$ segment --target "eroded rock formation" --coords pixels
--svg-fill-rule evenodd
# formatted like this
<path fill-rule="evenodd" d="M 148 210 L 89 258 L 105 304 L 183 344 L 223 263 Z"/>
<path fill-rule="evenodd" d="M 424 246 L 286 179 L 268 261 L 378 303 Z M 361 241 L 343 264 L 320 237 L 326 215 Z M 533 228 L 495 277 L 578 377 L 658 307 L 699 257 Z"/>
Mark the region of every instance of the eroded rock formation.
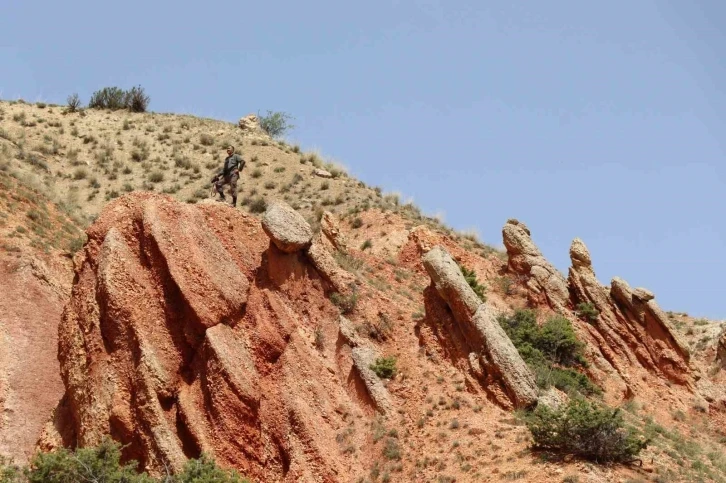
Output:
<path fill-rule="evenodd" d="M 503 229 L 503 241 L 507 251 L 510 271 L 525 277 L 527 286 L 535 297 L 542 297 L 555 311 L 564 311 L 568 305 L 569 295 L 567 283 L 561 273 L 551 264 L 545 258 L 532 240 L 530 231 L 525 224 L 513 219 L 509 219 Z"/>
<path fill-rule="evenodd" d="M 502 328 L 486 305 L 482 303 L 478 297 L 467 283 L 457 264 L 445 250 L 437 246 L 424 255 L 423 263 L 432 280 L 432 285 L 438 294 L 450 308 L 469 349 L 469 357 L 473 372 L 478 374 L 479 379 L 487 386 L 493 383 L 500 385 L 515 407 L 529 407 L 537 401 L 537 388 L 535 378 Z"/>
<path fill-rule="evenodd" d="M 627 367 L 637 363 L 651 372 L 663 375 L 671 381 L 683 384 L 687 382 L 689 353 L 687 348 L 672 329 L 667 317 L 659 308 L 652 293 L 645 289 L 640 288 L 632 290 L 624 280 L 615 277 L 609 290 L 601 285 L 596 278 L 589 251 L 581 239 L 575 239 L 570 248 L 570 255 L 572 263 L 569 273 L 568 280 L 572 295 L 573 306 L 577 307 L 581 304 L 589 304 L 596 309 L 599 315 L 591 324 L 591 331 L 598 341 L 598 346 L 605 358 L 622 374 L 627 374 Z"/>
<path fill-rule="evenodd" d="M 527 286 L 535 299 L 543 294 L 552 309 L 574 317 L 579 313 L 583 320 L 591 319 L 581 327 L 590 334 L 593 343 L 588 349 L 596 367 L 604 371 L 596 377 L 601 380 L 609 374 L 616 373 L 611 382 L 621 380 L 624 384 L 622 391 L 626 396 L 632 392 L 632 367 L 639 366 L 650 372 L 680 384 L 689 384 L 688 349 L 671 327 L 667 317 L 656 304 L 653 294 L 645 289 L 631 289 L 625 281 L 615 277 L 609 289 L 599 283 L 593 270 L 591 256 L 585 244 L 579 238 L 573 241 L 570 248 L 571 267 L 566 281 L 544 258 L 532 240 L 530 232 L 520 221 L 509 220 L 502 231 L 509 258 L 508 267 L 510 271 L 527 277 Z M 580 308 L 587 308 L 595 311 L 587 315 L 582 315 Z"/>
<path fill-rule="evenodd" d="M 306 335 L 312 326 L 336 326 L 333 306 L 324 298 L 323 281 L 303 253 L 284 253 L 265 236 L 258 220 L 223 205 L 183 205 L 166 196 L 136 193 L 112 202 L 88 231 L 89 239 L 59 331 L 59 356 L 66 393 L 64 416 L 54 419 L 44 441 L 62 440 L 60 434 L 71 434 L 69 445 L 93 445 L 108 433 L 127 446 L 124 456 L 141 461 L 141 467 L 156 473 L 165 467 L 179 469 L 186 459 L 207 452 L 224 466 L 232 466 L 262 481 L 337 481 L 345 471 L 340 458 L 328 447 L 344 419 L 333 408 L 356 406 L 335 370 L 324 363 Z"/>

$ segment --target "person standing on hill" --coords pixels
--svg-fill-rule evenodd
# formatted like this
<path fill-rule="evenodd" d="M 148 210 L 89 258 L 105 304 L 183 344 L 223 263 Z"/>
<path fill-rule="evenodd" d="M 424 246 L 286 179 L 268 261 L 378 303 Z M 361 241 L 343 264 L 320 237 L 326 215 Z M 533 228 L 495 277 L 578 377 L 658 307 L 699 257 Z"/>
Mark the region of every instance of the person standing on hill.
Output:
<path fill-rule="evenodd" d="M 230 184 L 229 193 L 232 198 L 232 206 L 236 208 L 237 194 L 237 183 L 239 179 L 240 173 L 245 165 L 245 162 L 240 155 L 236 154 L 234 146 L 229 145 L 227 149 L 227 154 L 222 171 L 215 176 L 212 181 L 220 197 L 219 201 L 226 201 L 223 188 L 226 184 Z"/>

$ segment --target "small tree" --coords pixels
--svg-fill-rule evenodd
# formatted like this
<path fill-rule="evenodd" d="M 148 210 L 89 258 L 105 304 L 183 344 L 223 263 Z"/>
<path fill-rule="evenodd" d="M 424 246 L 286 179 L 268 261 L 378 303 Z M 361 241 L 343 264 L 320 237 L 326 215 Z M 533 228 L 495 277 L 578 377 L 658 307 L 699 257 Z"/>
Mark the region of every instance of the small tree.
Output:
<path fill-rule="evenodd" d="M 296 126 L 289 123 L 289 120 L 293 119 L 293 117 L 286 113 L 282 112 L 273 112 L 268 110 L 266 116 L 258 115 L 260 126 L 267 134 L 274 138 L 281 136 Z"/>
<path fill-rule="evenodd" d="M 150 101 L 150 97 L 145 94 L 144 89 L 140 86 L 134 87 L 126 93 L 126 107 L 132 112 L 146 112 Z"/>
<path fill-rule="evenodd" d="M 81 102 L 80 98 L 77 93 L 75 93 L 67 97 L 67 112 L 71 113 L 75 113 L 79 110 L 81 106 Z"/>

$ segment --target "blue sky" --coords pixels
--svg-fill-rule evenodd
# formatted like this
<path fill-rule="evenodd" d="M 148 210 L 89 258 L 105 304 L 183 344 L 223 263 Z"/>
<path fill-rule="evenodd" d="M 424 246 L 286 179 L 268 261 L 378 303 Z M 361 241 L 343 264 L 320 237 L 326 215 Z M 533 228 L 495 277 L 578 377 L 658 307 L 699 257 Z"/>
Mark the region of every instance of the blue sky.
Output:
<path fill-rule="evenodd" d="M 662 308 L 721 319 L 726 317 L 725 133 L 726 91 L 726 4 L 717 1 L 503 2 L 467 1 L 271 2 L 141 2 L 132 0 L 110 6 L 88 1 L 48 2 L 6 2 L 0 22 L 0 98 L 63 103 L 69 94 L 77 91 L 85 101 L 98 87 L 142 85 L 151 97 L 151 111 L 193 114 L 233 121 L 250 112 L 285 111 L 296 117 L 288 139 L 338 160 L 365 182 L 413 199 L 427 214 L 443 213 L 446 223 L 458 229 L 476 229 L 484 242 L 501 246 L 501 228 L 509 217 L 525 221 L 545 256 L 566 274 L 569 264 L 568 249 L 573 238 L 580 236 L 590 249 L 598 278 L 605 284 L 615 275 L 654 291 Z"/>

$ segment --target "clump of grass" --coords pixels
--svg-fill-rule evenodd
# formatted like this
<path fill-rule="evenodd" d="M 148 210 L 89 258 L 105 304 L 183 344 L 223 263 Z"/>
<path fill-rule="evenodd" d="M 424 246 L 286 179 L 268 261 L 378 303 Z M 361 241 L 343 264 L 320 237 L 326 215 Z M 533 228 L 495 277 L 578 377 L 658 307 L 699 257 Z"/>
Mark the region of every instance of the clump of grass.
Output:
<path fill-rule="evenodd" d="M 596 323 L 599 317 L 599 312 L 592 303 L 580 302 L 576 307 L 577 315 L 585 320 L 590 323 Z"/>
<path fill-rule="evenodd" d="M 356 290 L 352 290 L 348 295 L 344 295 L 338 292 L 332 293 L 330 297 L 331 302 L 340 308 L 341 312 L 344 314 L 348 314 L 354 311 L 357 304 L 358 298 L 358 294 Z"/>
<path fill-rule="evenodd" d="M 164 179 L 164 173 L 160 171 L 155 171 L 150 174 L 148 180 L 152 183 L 158 183 L 163 181 Z"/>
<path fill-rule="evenodd" d="M 255 213 L 263 213 L 267 208 L 267 203 L 265 199 L 261 197 L 259 197 L 249 202 L 249 208 L 250 212 Z"/>
<path fill-rule="evenodd" d="M 87 169 L 83 168 L 78 168 L 74 171 L 73 175 L 73 179 L 76 180 L 81 180 L 85 179 L 88 175 Z"/>

